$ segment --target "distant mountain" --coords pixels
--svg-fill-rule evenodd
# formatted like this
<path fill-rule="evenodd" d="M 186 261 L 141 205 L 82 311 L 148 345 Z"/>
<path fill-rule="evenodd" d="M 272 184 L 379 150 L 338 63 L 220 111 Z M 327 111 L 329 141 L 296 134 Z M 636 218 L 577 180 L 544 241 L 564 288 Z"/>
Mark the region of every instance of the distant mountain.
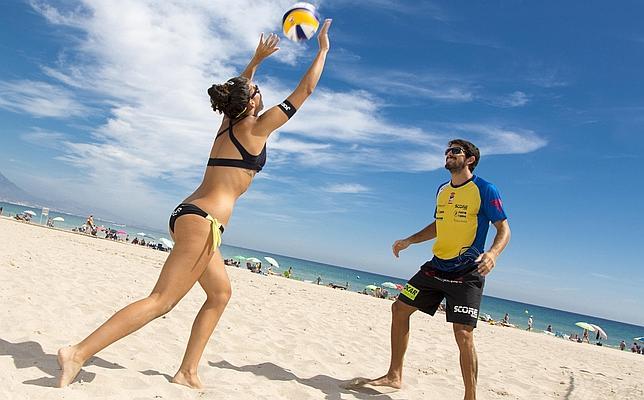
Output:
<path fill-rule="evenodd" d="M 47 207 L 54 211 L 58 211 L 68 213 L 74 215 L 83 216 L 92 214 L 98 218 L 106 219 L 123 223 L 120 216 L 110 211 L 98 208 L 85 206 L 74 201 L 65 201 L 63 202 L 51 200 L 45 200 L 32 195 L 16 185 L 0 173 L 0 201 L 11 203 L 19 204 L 35 208 Z"/>
<path fill-rule="evenodd" d="M 25 191 L 12 182 L 0 173 L 0 201 L 10 202 L 23 204 L 38 207 L 45 203 L 42 200 L 35 197 Z"/>

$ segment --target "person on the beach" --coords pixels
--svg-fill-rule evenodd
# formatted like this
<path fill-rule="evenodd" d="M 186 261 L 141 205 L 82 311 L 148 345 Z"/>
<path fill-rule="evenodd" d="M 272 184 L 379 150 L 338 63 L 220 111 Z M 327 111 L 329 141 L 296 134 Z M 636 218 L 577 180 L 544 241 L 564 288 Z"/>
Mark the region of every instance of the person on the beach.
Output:
<path fill-rule="evenodd" d="M 546 329 L 547 332 L 552 332 L 552 326 L 553 325 L 549 324 Z"/>
<path fill-rule="evenodd" d="M 626 345 L 625 341 L 623 339 L 620 343 L 620 350 L 623 351 L 625 349 Z"/>
<path fill-rule="evenodd" d="M 266 142 L 270 134 L 288 121 L 316 88 L 324 67 L 329 47 L 328 31 L 332 20 L 326 20 L 320 29 L 318 36 L 319 49 L 309 68 L 294 91 L 280 104 L 259 115 L 263 108 L 262 96 L 258 86 L 253 80 L 254 73 L 261 62 L 279 49 L 277 35 L 271 34 L 265 39 L 263 33 L 253 57 L 241 75 L 207 89 L 213 111 L 223 113 L 224 117 L 213 144 L 203 180 L 200 186 L 173 211 L 168 225 L 175 244 L 162 269 L 157 282 L 150 295 L 123 308 L 81 342 L 58 350 L 58 361 L 62 369 L 58 382 L 60 388 L 72 382 L 85 362 L 104 348 L 171 310 L 198 281 L 208 297 L 195 318 L 185 354 L 172 382 L 195 388 L 203 387 L 197 373 L 200 357 L 231 296 L 231 287 L 219 249 L 222 234 L 232 212 L 236 201 L 249 187 L 255 174 L 263 168 L 266 160 Z"/>
<path fill-rule="evenodd" d="M 510 318 L 508 313 L 505 313 L 504 317 L 503 318 L 502 323 L 506 324 L 510 324 L 509 323 Z"/>
<path fill-rule="evenodd" d="M 465 399 L 475 399 L 478 369 L 477 356 L 475 352 L 473 330 L 476 326 L 483 289 L 486 275 L 495 267 L 496 260 L 510 240 L 510 230 L 497 187 L 472 174 L 480 159 L 479 149 L 468 141 L 457 139 L 449 142 L 445 154 L 445 168 L 451 172 L 451 180 L 441 185 L 437 193 L 434 221 L 422 230 L 404 239 L 395 241 L 392 247 L 394 255 L 398 258 L 399 252 L 414 244 L 436 239 L 433 248 L 434 257 L 420 267 L 420 271 L 408 282 L 392 306 L 391 344 L 392 348 L 389 370 L 385 375 L 376 379 L 358 379 L 352 383 L 358 385 L 386 386 L 397 388 L 402 387 L 403 359 L 408 345 L 410 317 L 417 309 L 433 316 L 444 297 L 447 302 L 446 319 L 453 324 L 454 335 L 460 352 L 460 365 L 465 388 Z M 484 249 L 487 232 L 490 222 L 496 227 L 496 235 L 491 249 Z"/>
<path fill-rule="evenodd" d="M 533 326 L 533 318 L 531 315 L 528 320 L 528 325 L 527 330 L 530 331 L 532 330 Z"/>
<path fill-rule="evenodd" d="M 91 231 L 95 229 L 96 228 L 95 225 L 93 218 L 93 215 L 89 215 L 89 216 L 86 221 L 86 224 L 90 230 Z"/>
<path fill-rule="evenodd" d="M 2 215 L 3 211 L 3 207 L 0 206 L 0 215 Z"/>
<path fill-rule="evenodd" d="M 584 329 L 583 332 L 582 342 L 590 343 L 589 342 L 589 334 L 587 329 Z"/>

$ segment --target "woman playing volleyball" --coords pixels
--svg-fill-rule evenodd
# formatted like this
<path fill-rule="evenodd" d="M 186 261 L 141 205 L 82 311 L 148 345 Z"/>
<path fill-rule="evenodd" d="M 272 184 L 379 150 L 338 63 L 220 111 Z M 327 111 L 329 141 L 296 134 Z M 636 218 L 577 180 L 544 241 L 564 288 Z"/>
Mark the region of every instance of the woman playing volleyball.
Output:
<path fill-rule="evenodd" d="M 123 308 L 87 337 L 77 344 L 59 349 L 58 361 L 62 370 L 58 383 L 59 388 L 72 382 L 86 361 L 104 348 L 170 311 L 198 281 L 208 296 L 195 319 L 182 363 L 172 381 L 193 388 L 202 388 L 197 372 L 199 362 L 206 345 L 231 296 L 231 286 L 218 248 L 224 228 L 228 222 L 236 201 L 248 188 L 255 174 L 261 170 L 266 160 L 266 141 L 270 134 L 285 123 L 313 92 L 322 73 L 329 48 L 328 31 L 331 21 L 326 19 L 318 35 L 319 50 L 310 67 L 292 94 L 280 104 L 259 115 L 263 107 L 262 98 L 259 88 L 253 81 L 254 72 L 263 60 L 278 50 L 278 37 L 272 33 L 265 40 L 263 35 L 251 61 L 242 74 L 220 85 L 214 85 L 208 90 L 213 110 L 225 114 L 210 153 L 210 157 L 201 185 L 174 210 L 169 220 L 170 230 L 175 244 L 162 269 L 157 282 L 150 295 Z"/>

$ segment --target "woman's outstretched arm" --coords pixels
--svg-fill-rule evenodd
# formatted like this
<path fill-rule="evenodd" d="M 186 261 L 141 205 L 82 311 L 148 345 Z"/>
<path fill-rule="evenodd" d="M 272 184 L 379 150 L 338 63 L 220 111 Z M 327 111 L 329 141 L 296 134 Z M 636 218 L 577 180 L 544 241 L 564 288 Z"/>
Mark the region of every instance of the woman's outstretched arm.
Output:
<path fill-rule="evenodd" d="M 273 107 L 260 116 L 258 120 L 258 129 L 253 131 L 255 134 L 267 136 L 288 121 L 295 111 L 300 108 L 307 98 L 312 94 L 318 83 L 325 65 L 326 57 L 330 47 L 328 35 L 328 31 L 331 24 L 331 19 L 326 19 L 318 35 L 319 50 L 311 65 L 294 91 L 288 97 L 285 102 Z"/>
<path fill-rule="evenodd" d="M 240 76 L 242 76 L 252 80 L 257 69 L 263 60 L 279 50 L 277 46 L 279 42 L 279 37 L 275 34 L 271 33 L 265 40 L 263 32 L 260 36 L 259 43 L 252 58 L 247 66 Z"/>

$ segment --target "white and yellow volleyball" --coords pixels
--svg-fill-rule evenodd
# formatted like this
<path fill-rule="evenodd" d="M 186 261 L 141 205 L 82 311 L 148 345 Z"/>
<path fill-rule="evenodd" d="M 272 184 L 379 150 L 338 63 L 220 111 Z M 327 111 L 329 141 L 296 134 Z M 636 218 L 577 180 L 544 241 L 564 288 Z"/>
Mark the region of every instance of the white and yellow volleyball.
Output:
<path fill-rule="evenodd" d="M 298 2 L 291 7 L 283 16 L 283 24 L 282 26 L 284 35 L 289 39 L 296 42 L 307 40 L 312 38 L 318 30 L 320 24 L 316 9 L 312 4 L 304 2 Z"/>

